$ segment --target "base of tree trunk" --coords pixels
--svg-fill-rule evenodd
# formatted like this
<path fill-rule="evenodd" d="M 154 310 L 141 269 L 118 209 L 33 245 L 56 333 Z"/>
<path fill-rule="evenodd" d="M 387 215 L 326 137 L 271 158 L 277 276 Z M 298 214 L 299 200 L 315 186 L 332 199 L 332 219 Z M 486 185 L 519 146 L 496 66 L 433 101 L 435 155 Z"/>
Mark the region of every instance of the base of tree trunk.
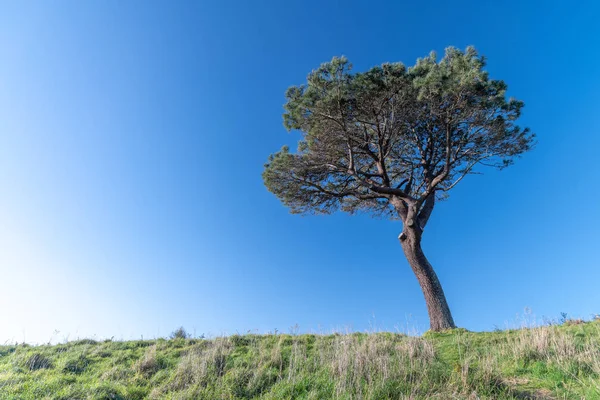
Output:
<path fill-rule="evenodd" d="M 447 303 L 446 298 L 438 278 L 433 268 L 425 256 L 422 250 L 419 235 L 403 232 L 399 238 L 405 255 L 419 283 L 425 298 L 430 321 L 430 329 L 433 331 L 439 331 L 456 328 L 454 321 Z"/>

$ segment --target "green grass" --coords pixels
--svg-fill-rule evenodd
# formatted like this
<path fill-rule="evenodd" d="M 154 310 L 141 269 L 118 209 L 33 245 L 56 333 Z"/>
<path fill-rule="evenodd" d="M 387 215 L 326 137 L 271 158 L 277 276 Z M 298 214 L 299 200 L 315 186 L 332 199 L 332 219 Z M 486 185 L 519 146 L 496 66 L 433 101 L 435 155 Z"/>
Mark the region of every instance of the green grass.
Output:
<path fill-rule="evenodd" d="M 183 339 L 117 342 L 84 340 L 49 346 L 12 345 L 0 347 L 0 399 L 313 399 L 600 399 L 600 321 L 504 331 L 474 333 L 459 329 L 442 333 L 428 332 L 420 338 L 388 333 L 333 335 L 237 335 L 212 339 Z"/>

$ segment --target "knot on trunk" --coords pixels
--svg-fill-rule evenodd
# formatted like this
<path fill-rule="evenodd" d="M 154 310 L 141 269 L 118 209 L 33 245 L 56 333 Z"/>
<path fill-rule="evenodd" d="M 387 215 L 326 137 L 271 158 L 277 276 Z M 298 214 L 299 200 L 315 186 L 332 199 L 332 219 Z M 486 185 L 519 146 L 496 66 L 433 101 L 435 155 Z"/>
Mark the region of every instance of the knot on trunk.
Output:
<path fill-rule="evenodd" d="M 406 240 L 407 236 L 404 232 L 403 232 L 399 234 L 398 239 L 402 242 Z"/>

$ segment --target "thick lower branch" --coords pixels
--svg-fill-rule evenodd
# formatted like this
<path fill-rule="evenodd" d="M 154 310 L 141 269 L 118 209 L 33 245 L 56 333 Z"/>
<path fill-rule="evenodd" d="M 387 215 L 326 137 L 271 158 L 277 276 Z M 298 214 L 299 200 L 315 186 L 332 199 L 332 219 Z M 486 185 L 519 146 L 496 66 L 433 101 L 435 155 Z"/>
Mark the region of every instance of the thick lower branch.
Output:
<path fill-rule="evenodd" d="M 418 220 L 420 228 L 424 229 L 430 217 L 432 212 L 435 205 L 435 196 L 436 194 L 435 191 L 427 197 L 424 204 L 419 213 Z"/>

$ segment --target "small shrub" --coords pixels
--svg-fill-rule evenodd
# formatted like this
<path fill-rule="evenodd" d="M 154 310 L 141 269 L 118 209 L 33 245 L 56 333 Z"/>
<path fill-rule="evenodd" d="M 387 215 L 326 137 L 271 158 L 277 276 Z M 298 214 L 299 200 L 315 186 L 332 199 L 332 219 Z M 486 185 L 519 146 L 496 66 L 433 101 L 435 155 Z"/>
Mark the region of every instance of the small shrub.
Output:
<path fill-rule="evenodd" d="M 189 335 L 186 330 L 182 327 L 180 327 L 171 333 L 170 338 L 173 339 L 186 339 L 190 337 L 190 333 Z"/>

